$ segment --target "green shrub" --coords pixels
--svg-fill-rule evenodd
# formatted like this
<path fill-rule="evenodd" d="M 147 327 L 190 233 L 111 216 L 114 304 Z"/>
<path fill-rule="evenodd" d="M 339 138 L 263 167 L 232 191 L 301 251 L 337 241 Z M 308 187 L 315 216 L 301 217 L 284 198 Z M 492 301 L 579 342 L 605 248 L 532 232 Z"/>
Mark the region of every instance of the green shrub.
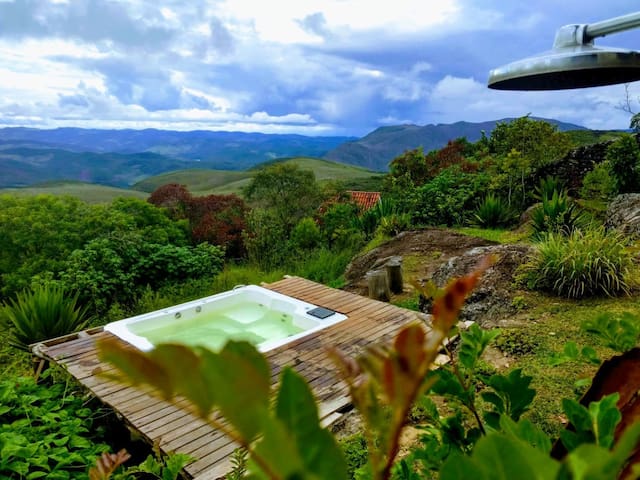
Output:
<path fill-rule="evenodd" d="M 348 479 L 356 479 L 356 471 L 367 463 L 368 459 L 368 451 L 366 439 L 363 434 L 359 433 L 345 438 L 340 441 L 340 445 L 346 459 Z"/>
<path fill-rule="evenodd" d="M 531 225 L 533 230 L 532 237 L 537 240 L 543 239 L 546 233 L 555 233 L 565 235 L 569 235 L 586 224 L 585 217 L 574 202 L 564 193 L 560 193 L 555 189 L 550 197 L 543 197 L 541 204 L 532 210 L 531 215 Z"/>
<path fill-rule="evenodd" d="M 344 237 L 345 232 L 354 231 L 358 230 L 358 209 L 356 205 L 352 203 L 347 203 L 342 202 L 335 203 L 328 207 L 326 211 L 322 216 L 320 220 L 322 231 L 328 245 L 333 246 L 335 242 L 340 242 L 340 237 Z"/>
<path fill-rule="evenodd" d="M 285 273 L 283 270 L 273 270 L 266 272 L 255 266 L 247 265 L 240 265 L 228 264 L 225 269 L 212 280 L 210 284 L 210 294 L 213 294 L 230 290 L 237 285 L 246 285 L 255 284 L 259 285 L 262 282 L 272 282 L 282 279 Z"/>
<path fill-rule="evenodd" d="M 617 193 L 621 194 L 634 192 L 638 192 L 640 188 L 640 149 L 635 137 L 631 135 L 624 135 L 608 147 L 605 158 L 610 163 L 611 173 L 615 180 Z"/>
<path fill-rule="evenodd" d="M 513 222 L 514 216 L 513 211 L 505 200 L 492 194 L 488 194 L 479 204 L 474 214 L 475 224 L 485 228 L 493 228 L 506 226 Z"/>
<path fill-rule="evenodd" d="M 616 190 L 616 183 L 610 171 L 610 162 L 604 161 L 595 166 L 594 169 L 589 172 L 585 175 L 580 193 L 582 198 L 595 199 L 600 199 L 605 200 L 611 198 Z"/>
<path fill-rule="evenodd" d="M 552 292 L 560 296 L 571 298 L 579 298 L 604 294 L 610 296 L 629 292 L 629 271 L 632 265 L 631 254 L 626 250 L 623 238 L 618 234 L 606 232 L 601 228 L 584 231 L 575 231 L 567 237 L 557 234 L 550 234 L 539 244 L 532 260 L 524 266 L 525 278 L 529 287 Z"/>
<path fill-rule="evenodd" d="M 540 344 L 539 339 L 531 335 L 524 329 L 502 329 L 500 334 L 495 341 L 495 347 L 503 353 L 512 356 L 517 357 L 534 353 L 536 352 Z"/>
<path fill-rule="evenodd" d="M 283 265 L 289 254 L 287 246 L 288 234 L 286 225 L 275 210 L 269 209 L 254 209 L 247 215 L 247 228 L 243 233 L 243 240 L 246 248 L 249 261 L 254 264 L 265 270 L 275 269 Z"/>
<path fill-rule="evenodd" d="M 403 231 L 408 230 L 411 225 L 411 218 L 410 214 L 391 214 L 380 219 L 378 230 L 383 236 L 392 237 L 397 235 Z"/>
<path fill-rule="evenodd" d="M 298 222 L 291 232 L 290 239 L 292 246 L 297 249 L 308 250 L 319 246 L 322 240 L 322 236 L 319 227 L 313 219 L 309 217 L 305 217 Z"/>
<path fill-rule="evenodd" d="M 564 188 L 559 178 L 554 176 L 549 176 L 540 179 L 538 186 L 535 187 L 535 191 L 533 196 L 536 200 L 541 201 L 545 198 L 551 198 L 554 192 L 563 192 Z"/>
<path fill-rule="evenodd" d="M 5 316 L 9 323 L 8 340 L 10 344 L 23 350 L 28 350 L 28 345 L 44 340 L 68 334 L 84 328 L 88 324 L 87 307 L 78 305 L 78 295 L 72 295 L 63 288 L 56 285 L 42 285 L 19 293 L 15 299 L 11 299 L 4 303 L 3 307 Z"/>
<path fill-rule="evenodd" d="M 87 399 L 73 390 L 64 382 L 51 384 L 37 384 L 31 377 L 10 377 L 0 380 L 0 477 L 9 479 L 36 478 L 66 479 L 79 478 L 87 478 L 87 468 L 95 463 L 96 459 L 101 453 L 109 450 L 109 446 L 101 441 L 104 437 L 104 428 L 96 425 L 97 416 L 105 414 L 95 404 L 87 405 Z"/>
<path fill-rule="evenodd" d="M 338 251 L 334 249 L 319 249 L 310 253 L 303 259 L 296 263 L 293 268 L 295 274 L 310 280 L 326 284 L 333 283 L 341 278 L 345 270 L 353 255 L 353 251 L 349 249 Z"/>
<path fill-rule="evenodd" d="M 489 180 L 488 175 L 481 173 L 464 173 L 454 166 L 443 170 L 429 182 L 415 190 L 415 206 L 412 212 L 414 223 L 429 225 L 460 225 L 466 223 L 471 216 L 476 199 L 487 187 Z"/>

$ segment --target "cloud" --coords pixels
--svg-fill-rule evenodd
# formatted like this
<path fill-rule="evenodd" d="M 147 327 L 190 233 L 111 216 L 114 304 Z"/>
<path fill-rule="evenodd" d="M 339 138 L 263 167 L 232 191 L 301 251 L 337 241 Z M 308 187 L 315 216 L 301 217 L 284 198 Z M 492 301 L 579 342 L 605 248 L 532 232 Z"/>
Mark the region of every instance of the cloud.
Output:
<path fill-rule="evenodd" d="M 22 0 L 0 1 L 0 122 L 4 124 L 100 126 L 119 125 L 185 129 L 199 128 L 364 135 L 376 127 L 397 122 L 418 124 L 486 120 L 529 113 L 601 128 L 626 128 L 629 116 L 615 107 L 624 97 L 623 86 L 570 92 L 495 92 L 485 88 L 489 69 L 550 48 L 555 30 L 562 24 L 600 20 L 628 12 L 628 0 L 610 0 L 604 4 L 567 1 L 506 2 L 499 0 L 396 0 L 392 5 L 364 0 L 279 0 L 276 4 L 251 0 L 179 1 Z M 640 32 L 634 31 L 609 37 L 601 43 L 638 48 Z M 632 98 L 636 99 L 638 86 L 632 85 Z"/>

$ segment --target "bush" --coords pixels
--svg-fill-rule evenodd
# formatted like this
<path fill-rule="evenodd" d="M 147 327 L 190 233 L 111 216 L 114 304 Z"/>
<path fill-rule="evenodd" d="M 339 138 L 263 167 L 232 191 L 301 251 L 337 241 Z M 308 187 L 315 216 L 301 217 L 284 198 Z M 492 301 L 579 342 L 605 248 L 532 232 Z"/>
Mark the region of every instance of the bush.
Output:
<path fill-rule="evenodd" d="M 416 197 L 413 223 L 421 223 L 427 225 L 445 225 L 449 226 L 465 224 L 474 208 L 474 204 L 480 193 L 485 190 L 488 183 L 488 176 L 480 173 L 472 174 L 461 172 L 456 166 L 442 171 L 435 178 L 416 190 Z"/>
<path fill-rule="evenodd" d="M 478 226 L 486 228 L 493 228 L 507 226 L 514 220 L 514 214 L 507 202 L 500 197 L 497 197 L 492 194 L 488 194 L 479 204 L 474 214 L 475 222 Z"/>
<path fill-rule="evenodd" d="M 400 214 L 396 213 L 381 218 L 379 223 L 378 230 L 383 236 L 391 237 L 397 235 L 403 231 L 408 230 L 411 225 L 411 219 L 410 214 Z"/>
<path fill-rule="evenodd" d="M 276 211 L 272 209 L 253 209 L 247 217 L 247 228 L 243 233 L 243 239 L 247 252 L 249 261 L 262 269 L 267 270 L 277 268 L 283 265 L 288 255 L 287 241 L 288 237 L 287 228 Z"/>
<path fill-rule="evenodd" d="M 314 220 L 309 217 L 305 217 L 294 227 L 291 233 L 290 240 L 293 247 L 297 249 L 306 250 L 312 249 L 318 246 L 322 240 L 322 236 L 319 228 Z"/>
<path fill-rule="evenodd" d="M 18 294 L 15 299 L 11 299 L 4 303 L 4 313 L 9 323 L 9 335 L 8 340 L 11 345 L 27 351 L 30 344 L 71 333 L 80 330 L 88 324 L 87 307 L 78 305 L 78 295 L 70 295 L 64 288 L 54 285 L 35 286 L 33 290 L 24 291 Z"/>
<path fill-rule="evenodd" d="M 548 233 L 555 233 L 563 235 L 569 235 L 586 224 L 585 217 L 574 202 L 564 193 L 560 193 L 555 189 L 551 197 L 542 197 L 542 203 L 531 211 L 531 224 L 533 231 L 532 237 L 538 240 L 542 239 Z"/>
<path fill-rule="evenodd" d="M 356 471 L 365 465 L 368 460 L 368 451 L 366 439 L 363 434 L 359 433 L 345 438 L 339 442 L 345 457 L 347 465 L 347 473 L 349 479 L 356 479 Z"/>
<path fill-rule="evenodd" d="M 559 178 L 554 176 L 549 175 L 545 178 L 541 178 L 539 182 L 538 186 L 535 187 L 535 192 L 533 196 L 536 200 L 541 201 L 545 198 L 551 198 L 555 192 L 563 192 L 563 186 Z"/>
<path fill-rule="evenodd" d="M 611 173 L 615 180 L 617 193 L 622 194 L 636 192 L 640 190 L 640 149 L 635 137 L 631 135 L 624 135 L 607 148 L 606 159 L 610 164 L 611 168 Z"/>
<path fill-rule="evenodd" d="M 595 166 L 594 169 L 589 172 L 585 175 L 580 193 L 582 198 L 607 200 L 612 197 L 616 190 L 616 183 L 610 171 L 610 162 L 604 161 Z"/>
<path fill-rule="evenodd" d="M 532 260 L 524 266 L 525 278 L 529 287 L 549 291 L 568 298 L 580 298 L 604 294 L 610 296 L 629 292 L 629 271 L 632 265 L 631 254 L 626 250 L 624 240 L 619 234 L 606 232 L 601 228 L 584 232 L 575 231 L 567 237 L 557 234 L 550 234 L 539 244 Z"/>
<path fill-rule="evenodd" d="M 77 392 L 68 390 L 68 383 L 38 384 L 31 377 L 9 377 L 0 381 L 0 464 L 0 478 L 10 479 L 34 478 L 68 479 L 75 478 L 87 478 L 87 467 L 93 464 L 100 454 L 109 450 L 109 446 L 102 442 L 105 435 L 104 428 L 96 425 L 97 416 L 105 414 L 95 404 L 87 405 L 87 399 Z"/>
<path fill-rule="evenodd" d="M 294 267 L 295 274 L 313 281 L 322 283 L 335 285 L 341 278 L 345 270 L 353 255 L 353 251 L 350 249 L 340 251 L 324 249 L 320 249 L 314 251 L 297 263 Z"/>

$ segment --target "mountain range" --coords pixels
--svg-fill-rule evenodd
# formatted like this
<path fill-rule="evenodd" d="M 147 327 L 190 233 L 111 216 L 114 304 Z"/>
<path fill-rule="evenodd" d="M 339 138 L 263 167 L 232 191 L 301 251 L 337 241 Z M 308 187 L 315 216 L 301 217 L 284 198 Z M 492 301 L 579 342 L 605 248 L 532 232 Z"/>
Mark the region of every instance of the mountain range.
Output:
<path fill-rule="evenodd" d="M 77 180 L 126 188 L 147 177 L 165 172 L 186 169 L 245 170 L 277 158 L 298 157 L 315 157 L 367 168 L 374 171 L 386 171 L 391 160 L 406 150 L 422 146 L 425 151 L 440 148 L 454 138 L 465 137 L 470 141 L 477 141 L 484 131 L 488 135 L 498 122 L 512 119 L 505 119 L 478 123 L 462 122 L 426 126 L 408 125 L 381 127 L 360 139 L 349 137 L 312 137 L 296 135 L 206 131 L 124 130 L 107 130 L 72 128 L 45 130 L 19 127 L 0 129 L 0 187 L 23 186 L 54 180 Z M 580 126 L 547 119 L 561 130 L 586 130 Z"/>
<path fill-rule="evenodd" d="M 415 125 L 405 125 L 382 127 L 377 129 L 360 139 L 346 142 L 326 154 L 325 159 L 361 166 L 376 171 L 387 171 L 390 161 L 407 150 L 416 148 L 421 146 L 425 152 L 441 148 L 450 140 L 462 137 L 466 137 L 468 141 L 473 142 L 480 140 L 483 132 L 488 136 L 499 122 L 511 122 L 513 118 L 504 119 L 475 123 L 462 121 L 451 124 L 443 124 L 419 126 Z M 543 120 L 557 126 L 559 131 L 580 130 L 588 130 L 584 127 L 555 120 L 529 117 L 536 120 Z"/>

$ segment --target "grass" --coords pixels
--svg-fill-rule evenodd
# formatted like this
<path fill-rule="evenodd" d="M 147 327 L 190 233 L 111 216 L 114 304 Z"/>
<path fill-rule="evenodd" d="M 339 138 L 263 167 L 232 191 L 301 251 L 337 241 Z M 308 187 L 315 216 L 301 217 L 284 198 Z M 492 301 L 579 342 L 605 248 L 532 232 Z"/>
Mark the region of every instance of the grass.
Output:
<path fill-rule="evenodd" d="M 620 313 L 627 311 L 640 315 L 640 299 L 627 297 L 615 298 L 602 298 L 578 301 L 567 300 L 540 294 L 529 294 L 526 304 L 535 306 L 523 310 L 504 330 L 504 334 L 516 339 L 520 336 L 527 339 L 526 343 L 536 347 L 528 349 L 521 343 L 518 348 L 526 354 L 508 356 L 508 369 L 522 368 L 524 373 L 533 376 L 532 386 L 537 392 L 532 408 L 526 415 L 531 420 L 551 435 L 557 436 L 563 427 L 560 417 L 562 411 L 560 403 L 562 398 L 577 398 L 584 393 L 586 387 L 578 388 L 574 383 L 581 378 L 592 378 L 599 366 L 576 362 L 572 362 L 557 366 L 551 366 L 550 360 L 553 354 L 562 352 L 565 343 L 572 341 L 576 342 L 579 348 L 590 346 L 596 349 L 600 358 L 604 360 L 613 356 L 615 352 L 603 346 L 602 341 L 581 329 L 582 321 L 596 318 L 599 314 L 607 312 Z M 500 345 L 500 337 L 495 341 Z"/>
<path fill-rule="evenodd" d="M 134 185 L 134 189 L 150 192 L 162 185 L 169 183 L 177 183 L 186 185 L 189 191 L 197 195 L 216 194 L 241 194 L 243 189 L 250 181 L 254 173 L 265 166 L 280 162 L 288 164 L 297 164 L 300 168 L 313 171 L 317 181 L 322 182 L 339 180 L 351 188 L 360 184 L 366 187 L 380 185 L 383 174 L 379 174 L 363 168 L 315 158 L 301 157 L 286 159 L 280 159 L 258 165 L 247 171 L 235 171 L 196 169 L 175 171 L 147 178 Z"/>
<path fill-rule="evenodd" d="M 197 195 L 202 195 L 212 193 L 225 186 L 251 177 L 251 173 L 244 171 L 235 171 L 204 169 L 190 169 L 165 173 L 147 178 L 135 184 L 132 188 L 145 192 L 151 193 L 160 186 L 171 183 L 176 183 L 187 186 L 190 192 Z"/>
<path fill-rule="evenodd" d="M 89 183 L 71 181 L 69 182 L 48 182 L 44 184 L 29 187 L 0 189 L 0 194 L 6 193 L 18 196 L 34 196 L 43 194 L 60 195 L 66 195 L 76 197 L 83 201 L 91 204 L 108 203 L 119 197 L 130 197 L 146 199 L 148 195 L 144 192 Z"/>
<path fill-rule="evenodd" d="M 528 232 L 522 232 L 505 229 L 487 229 L 476 227 L 459 227 L 457 228 L 453 228 L 452 230 L 465 235 L 472 236 L 499 243 L 508 244 L 518 243 L 528 238 L 529 234 Z"/>

